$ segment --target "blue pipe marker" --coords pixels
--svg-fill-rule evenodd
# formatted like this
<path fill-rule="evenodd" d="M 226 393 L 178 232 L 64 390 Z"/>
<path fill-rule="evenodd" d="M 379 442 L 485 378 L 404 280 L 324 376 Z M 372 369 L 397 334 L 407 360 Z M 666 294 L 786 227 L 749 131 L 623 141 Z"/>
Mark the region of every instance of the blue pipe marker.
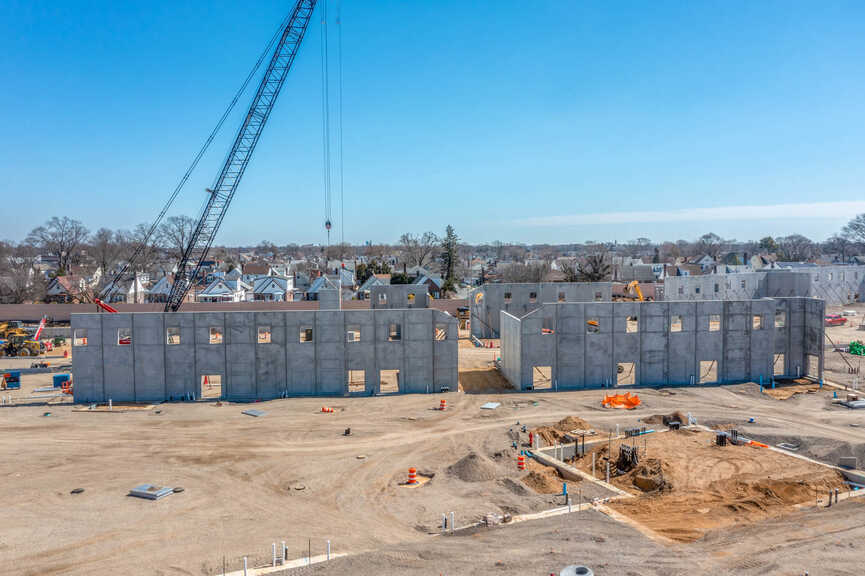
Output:
<path fill-rule="evenodd" d="M 562 495 L 567 496 L 568 492 L 567 491 L 567 482 L 563 483 L 563 490 Z"/>

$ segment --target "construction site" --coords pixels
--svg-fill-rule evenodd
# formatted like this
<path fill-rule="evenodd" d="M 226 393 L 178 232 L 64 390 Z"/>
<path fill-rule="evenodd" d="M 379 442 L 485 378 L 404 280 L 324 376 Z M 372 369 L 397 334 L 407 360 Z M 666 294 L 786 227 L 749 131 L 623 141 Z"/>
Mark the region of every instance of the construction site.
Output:
<path fill-rule="evenodd" d="M 474 287 L 457 307 L 434 302 L 427 285 L 370 285 L 364 304 L 344 302 L 341 269 L 335 283 L 323 275 L 309 306 L 185 307 L 215 239 L 316 11 L 327 8 L 314 0 L 297 0 L 253 72 L 261 71 L 260 83 L 161 300 L 148 311 L 126 311 L 96 297 L 43 341 L 44 316 L 33 334 L 19 323 L 2 326 L 5 353 L 0 358 L 0 475 L 8 490 L 0 508 L 0 575 L 92 575 L 135 574 L 226 576 L 342 574 L 661 575 L 863 574 L 860 545 L 865 535 L 865 396 L 859 378 L 865 308 L 865 266 L 668 277 L 662 281 L 489 283 Z M 127 277 L 142 249 L 138 247 L 108 287 Z M 183 181 L 146 234 L 142 247 L 171 207 Z M 332 223 L 329 191 L 325 224 L 329 246 Z"/>

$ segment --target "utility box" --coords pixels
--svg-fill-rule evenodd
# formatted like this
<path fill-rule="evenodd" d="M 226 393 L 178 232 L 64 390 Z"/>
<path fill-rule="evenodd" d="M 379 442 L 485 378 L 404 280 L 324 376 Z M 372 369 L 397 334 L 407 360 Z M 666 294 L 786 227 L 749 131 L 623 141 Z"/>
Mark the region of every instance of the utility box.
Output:
<path fill-rule="evenodd" d="M 21 385 L 20 381 L 21 373 L 20 371 L 10 371 L 3 374 L 4 388 L 9 390 L 16 389 L 20 389 Z"/>

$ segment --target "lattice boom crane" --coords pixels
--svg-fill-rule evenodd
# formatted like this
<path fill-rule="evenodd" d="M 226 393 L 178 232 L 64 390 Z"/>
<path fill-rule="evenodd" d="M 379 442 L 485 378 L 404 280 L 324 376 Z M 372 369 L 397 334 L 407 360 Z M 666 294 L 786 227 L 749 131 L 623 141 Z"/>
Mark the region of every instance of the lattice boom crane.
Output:
<path fill-rule="evenodd" d="M 298 0 L 282 32 L 276 48 L 231 149 L 213 187 L 208 190 L 208 197 L 199 220 L 180 261 L 172 288 L 164 311 L 177 311 L 181 306 L 186 295 L 196 279 L 238 186 L 296 55 L 313 13 L 317 0 Z"/>

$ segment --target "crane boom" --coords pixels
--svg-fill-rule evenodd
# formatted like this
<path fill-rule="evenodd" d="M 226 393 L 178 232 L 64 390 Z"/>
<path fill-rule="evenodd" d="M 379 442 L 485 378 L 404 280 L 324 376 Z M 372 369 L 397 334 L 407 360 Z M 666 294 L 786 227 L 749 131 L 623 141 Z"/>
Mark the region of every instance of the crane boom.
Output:
<path fill-rule="evenodd" d="M 208 197 L 199 220 L 180 261 L 172 288 L 164 311 L 176 311 L 180 308 L 187 293 L 197 277 L 246 168 L 296 55 L 314 10 L 317 0 L 298 0 L 285 26 L 273 55 L 230 151 L 212 189 L 208 189 Z"/>

